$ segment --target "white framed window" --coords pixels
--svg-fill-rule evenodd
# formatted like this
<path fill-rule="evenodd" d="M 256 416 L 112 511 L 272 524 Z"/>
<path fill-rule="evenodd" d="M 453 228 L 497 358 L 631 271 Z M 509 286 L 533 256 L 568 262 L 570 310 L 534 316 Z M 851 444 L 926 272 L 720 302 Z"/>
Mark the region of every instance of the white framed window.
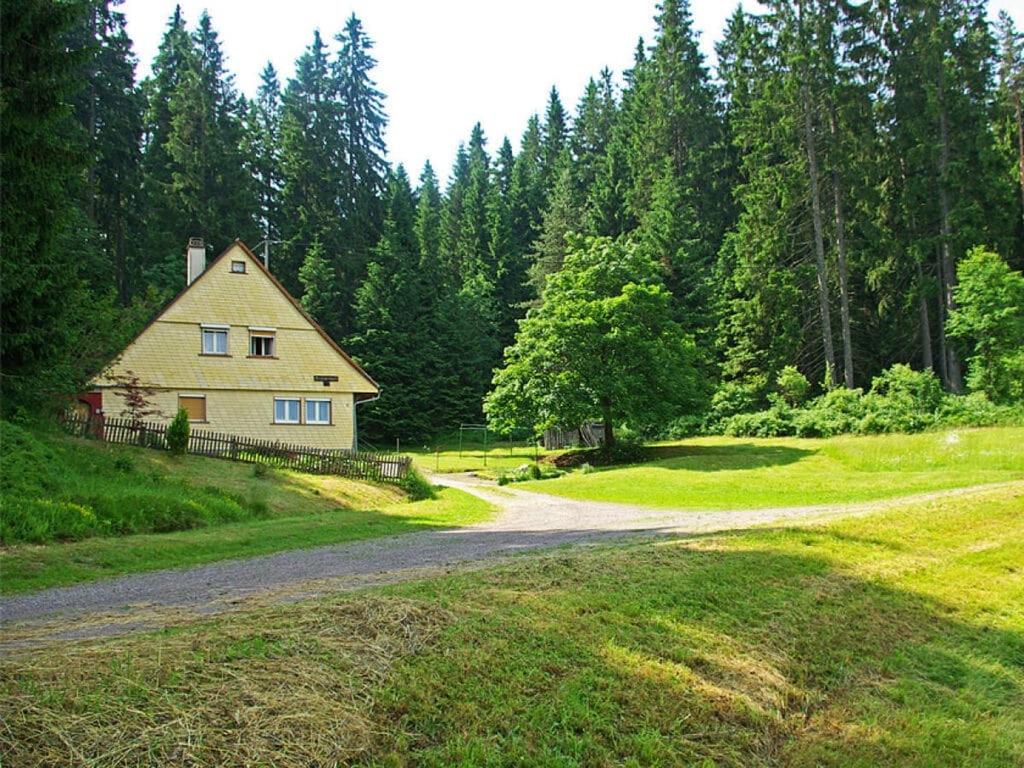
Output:
<path fill-rule="evenodd" d="M 250 348 L 249 355 L 252 357 L 274 357 L 275 353 L 275 336 L 267 334 L 250 334 Z"/>
<path fill-rule="evenodd" d="M 227 346 L 228 326 L 220 326 L 204 325 L 202 328 L 202 353 L 208 355 L 227 355 Z"/>
<path fill-rule="evenodd" d="M 296 398 L 282 398 L 274 398 L 274 422 L 280 424 L 300 424 L 300 399 Z"/>
<path fill-rule="evenodd" d="M 306 423 L 313 425 L 327 425 L 331 424 L 331 399 L 318 399 L 308 398 L 305 400 L 306 416 Z"/>

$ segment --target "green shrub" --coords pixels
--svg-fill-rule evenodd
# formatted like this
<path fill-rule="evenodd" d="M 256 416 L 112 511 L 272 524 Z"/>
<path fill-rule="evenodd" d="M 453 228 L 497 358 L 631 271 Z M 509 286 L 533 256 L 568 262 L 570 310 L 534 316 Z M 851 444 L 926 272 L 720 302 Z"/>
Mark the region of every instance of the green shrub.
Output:
<path fill-rule="evenodd" d="M 723 425 L 723 433 L 729 436 L 746 437 L 772 437 L 792 435 L 794 430 L 793 421 L 793 410 L 781 404 L 776 404 L 770 408 L 759 412 L 737 414 L 729 418 Z"/>
<path fill-rule="evenodd" d="M 767 387 L 767 379 L 761 375 L 741 381 L 730 381 L 722 383 L 712 397 L 710 409 L 707 418 L 707 424 L 713 429 L 720 426 L 731 417 L 737 414 L 751 412 L 764 404 Z"/>
<path fill-rule="evenodd" d="M 578 471 L 582 474 L 590 474 L 596 471 L 595 467 L 590 464 L 585 462 L 579 466 Z"/>
<path fill-rule="evenodd" d="M 794 434 L 801 437 L 829 437 L 841 434 L 857 432 L 866 412 L 863 391 L 858 389 L 835 388 L 812 400 L 805 408 L 795 412 L 793 419 Z"/>
<path fill-rule="evenodd" d="M 792 407 L 796 407 L 804 402 L 810 389 L 810 381 L 794 366 L 790 365 L 783 368 L 776 379 L 776 383 L 779 393 L 787 404 Z"/>
<path fill-rule="evenodd" d="M 190 430 L 190 426 L 187 413 L 184 409 L 179 408 L 175 416 L 168 427 L 166 434 L 166 440 L 168 448 L 171 452 L 177 455 L 183 455 L 187 452 Z"/>
<path fill-rule="evenodd" d="M 436 498 L 436 492 L 434 486 L 414 467 L 410 466 L 409 471 L 399 484 L 399 486 L 408 496 L 411 501 L 417 501 Z"/>
<path fill-rule="evenodd" d="M 979 246 L 970 250 L 957 266 L 956 304 L 947 321 L 947 333 L 968 351 L 966 383 L 971 390 L 985 392 L 993 401 L 1004 403 L 1024 400 L 1024 280 L 1022 273 L 1014 270 L 996 253 Z"/>
<path fill-rule="evenodd" d="M 1004 405 L 992 403 L 983 392 L 976 392 L 965 396 L 955 395 L 947 395 L 944 399 L 937 418 L 941 424 L 951 426 L 967 426 L 974 427 L 1024 425 L 1024 405 Z"/>
<path fill-rule="evenodd" d="M 944 395 L 939 381 L 931 371 L 917 371 L 905 364 L 896 364 L 874 378 L 870 392 L 865 397 L 866 413 L 859 430 L 866 433 L 916 432 L 931 426 L 935 423 L 937 410 L 942 403 Z"/>
<path fill-rule="evenodd" d="M 677 440 L 695 436 L 702 434 L 705 430 L 705 416 L 701 415 L 686 415 L 678 417 L 667 424 L 658 435 L 659 439 L 673 440 Z"/>
<path fill-rule="evenodd" d="M 265 464 L 258 462 L 253 465 L 253 477 L 260 479 L 264 478 L 271 474 L 272 468 Z"/>

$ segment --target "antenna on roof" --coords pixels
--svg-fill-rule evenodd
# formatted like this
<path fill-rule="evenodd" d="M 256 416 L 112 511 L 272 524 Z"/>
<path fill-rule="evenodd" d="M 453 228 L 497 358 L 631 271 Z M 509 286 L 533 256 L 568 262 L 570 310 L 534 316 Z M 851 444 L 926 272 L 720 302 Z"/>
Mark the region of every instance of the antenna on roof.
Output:
<path fill-rule="evenodd" d="M 269 249 L 271 244 L 282 244 L 284 240 L 279 240 L 267 238 L 257 245 L 257 249 L 262 247 L 263 255 L 262 253 L 264 265 L 269 271 L 269 259 L 270 251 Z"/>

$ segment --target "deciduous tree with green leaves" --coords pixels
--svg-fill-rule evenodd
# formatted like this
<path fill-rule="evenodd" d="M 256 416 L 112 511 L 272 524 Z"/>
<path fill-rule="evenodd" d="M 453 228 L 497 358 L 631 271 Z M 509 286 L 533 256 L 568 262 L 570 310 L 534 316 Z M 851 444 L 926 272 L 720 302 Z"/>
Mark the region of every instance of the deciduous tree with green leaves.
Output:
<path fill-rule="evenodd" d="M 967 352 L 968 369 L 965 381 L 971 390 L 985 392 L 993 401 L 1024 400 L 1024 274 L 1011 269 L 997 253 L 980 246 L 972 249 L 957 267 L 957 283 L 954 294 L 955 306 L 947 321 L 947 331 Z"/>
<path fill-rule="evenodd" d="M 695 350 L 693 340 L 673 318 L 670 295 L 664 285 L 659 266 L 631 243 L 597 237 L 574 238 L 561 270 L 548 277 L 540 304 L 522 322 L 514 344 L 506 350 L 504 367 L 496 373 L 485 407 L 490 423 L 498 430 L 527 426 L 540 430 L 556 426 L 576 426 L 596 418 L 604 420 L 606 448 L 615 444 L 614 425 L 625 422 L 644 427 L 674 416 L 696 400 L 698 386 L 694 367 Z"/>

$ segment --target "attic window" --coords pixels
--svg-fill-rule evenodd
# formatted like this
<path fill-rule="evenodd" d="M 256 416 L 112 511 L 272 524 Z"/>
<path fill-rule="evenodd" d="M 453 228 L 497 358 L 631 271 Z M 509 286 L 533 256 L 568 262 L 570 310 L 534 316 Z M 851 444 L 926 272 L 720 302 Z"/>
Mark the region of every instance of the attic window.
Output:
<path fill-rule="evenodd" d="M 231 273 L 246 273 L 246 265 L 244 261 L 231 261 Z"/>

